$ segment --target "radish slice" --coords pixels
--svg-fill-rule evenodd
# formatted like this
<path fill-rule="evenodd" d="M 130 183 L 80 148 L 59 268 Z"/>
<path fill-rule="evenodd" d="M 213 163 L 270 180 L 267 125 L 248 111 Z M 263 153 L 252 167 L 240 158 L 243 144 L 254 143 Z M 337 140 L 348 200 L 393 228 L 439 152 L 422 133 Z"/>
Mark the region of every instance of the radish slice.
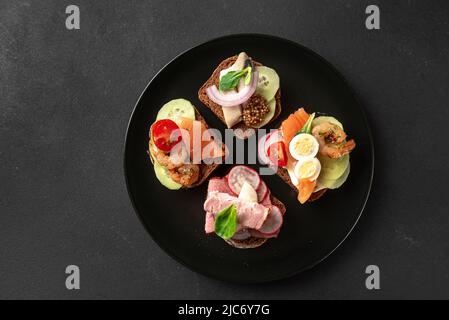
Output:
<path fill-rule="evenodd" d="M 272 234 L 266 234 L 262 233 L 259 231 L 254 229 L 250 229 L 250 231 L 249 231 L 252 237 L 259 238 L 276 238 L 278 236 L 279 232 L 279 230 L 276 232 Z"/>
<path fill-rule="evenodd" d="M 228 184 L 232 192 L 237 195 L 239 194 L 243 185 L 245 181 L 249 183 L 256 191 L 261 181 L 258 173 L 254 169 L 241 165 L 240 166 L 236 166 L 232 168 L 228 175 Z"/>
<path fill-rule="evenodd" d="M 212 85 L 205 90 L 209 99 L 223 107 L 230 107 L 234 106 L 239 105 L 245 102 L 253 95 L 256 90 L 258 82 L 258 72 L 254 70 L 252 77 L 250 85 L 244 86 L 240 91 L 236 92 L 228 92 L 226 93 L 220 92 L 216 85 Z"/>
<path fill-rule="evenodd" d="M 251 237 L 251 233 L 246 229 L 239 230 L 241 231 L 236 232 L 232 238 L 232 239 L 237 240 L 243 240 L 247 239 Z"/>
<path fill-rule="evenodd" d="M 278 232 L 283 222 L 283 216 L 280 209 L 278 208 L 279 207 L 273 206 L 270 213 L 267 217 L 261 228 L 257 230 L 266 235 L 272 235 Z"/>
<path fill-rule="evenodd" d="M 261 180 L 259 185 L 256 191 L 258 198 L 258 202 L 261 203 L 265 198 L 268 191 L 268 189 L 265 183 Z"/>
<path fill-rule="evenodd" d="M 271 201 L 270 192 L 268 189 L 267 192 L 265 196 L 261 202 L 259 203 L 265 206 L 267 206 L 267 207 L 272 205 Z"/>

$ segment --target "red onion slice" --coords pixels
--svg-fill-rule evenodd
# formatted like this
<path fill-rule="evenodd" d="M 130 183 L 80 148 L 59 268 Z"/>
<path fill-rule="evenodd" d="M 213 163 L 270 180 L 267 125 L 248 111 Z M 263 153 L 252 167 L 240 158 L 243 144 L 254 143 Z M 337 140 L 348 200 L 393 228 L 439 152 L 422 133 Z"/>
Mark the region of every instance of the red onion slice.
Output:
<path fill-rule="evenodd" d="M 262 164 L 266 165 L 270 165 L 272 164 L 268 156 L 268 150 L 271 145 L 278 142 L 283 141 L 283 138 L 281 133 L 280 130 L 273 130 L 275 131 L 271 131 L 267 134 L 259 139 L 258 146 L 258 152 L 259 160 Z"/>
<path fill-rule="evenodd" d="M 250 85 L 244 87 L 238 92 L 228 92 L 226 93 L 220 92 L 218 88 L 214 85 L 211 86 L 206 89 L 206 92 L 209 98 L 209 99 L 223 107 L 230 107 L 234 106 L 239 105 L 247 101 L 254 93 L 256 89 L 258 82 L 258 72 L 254 70 L 252 77 Z"/>
<path fill-rule="evenodd" d="M 276 131 L 271 131 L 267 137 L 265 142 L 264 149 L 265 155 L 269 156 L 268 155 L 268 150 L 270 146 L 281 141 L 283 141 L 283 138 L 281 133 L 280 130 L 274 130 Z"/>
<path fill-rule="evenodd" d="M 265 147 L 266 141 L 270 134 L 266 134 L 259 139 L 258 146 L 258 151 L 259 161 L 264 165 L 266 165 L 270 163 L 269 159 L 265 151 Z"/>

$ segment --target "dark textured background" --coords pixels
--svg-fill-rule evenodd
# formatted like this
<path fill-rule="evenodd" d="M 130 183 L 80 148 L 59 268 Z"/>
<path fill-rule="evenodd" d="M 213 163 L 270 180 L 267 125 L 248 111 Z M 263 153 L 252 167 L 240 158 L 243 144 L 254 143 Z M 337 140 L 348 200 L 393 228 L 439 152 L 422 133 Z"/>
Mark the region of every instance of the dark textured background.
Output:
<path fill-rule="evenodd" d="M 0 298 L 373 298 L 449 298 L 449 202 L 446 183 L 449 176 L 447 132 L 449 109 L 449 1 L 262 1 L 162 1 L 76 0 L 81 10 L 81 31 L 68 31 L 65 27 L 65 7 L 73 1 L 0 1 Z M 214 37 L 241 32 L 267 33 L 294 40 L 314 50 L 335 65 L 349 81 L 366 110 L 374 133 L 376 152 L 375 180 L 371 198 L 358 226 L 342 247 L 326 261 L 312 270 L 292 279 L 266 285 L 240 286 L 212 280 L 192 272 L 169 258 L 148 236 L 134 213 L 125 188 L 122 162 L 124 134 L 134 104 L 149 80 L 161 67 L 180 52 Z M 369 31 L 364 28 L 365 6 L 373 3 L 379 5 L 381 12 L 381 31 Z M 376 263 L 381 269 L 381 290 L 374 292 L 365 289 L 365 266 Z M 81 269 L 81 291 L 68 291 L 65 287 L 65 266 L 76 263 Z"/>

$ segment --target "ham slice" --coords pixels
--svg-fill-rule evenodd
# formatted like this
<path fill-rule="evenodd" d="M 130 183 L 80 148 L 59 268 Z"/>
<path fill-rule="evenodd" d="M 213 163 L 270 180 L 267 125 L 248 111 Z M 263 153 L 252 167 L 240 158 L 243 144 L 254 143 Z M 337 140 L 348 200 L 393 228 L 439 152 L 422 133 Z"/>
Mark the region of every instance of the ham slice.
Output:
<path fill-rule="evenodd" d="M 241 240 L 249 237 L 264 238 L 272 238 L 277 237 L 279 231 L 272 234 L 264 234 L 256 229 L 260 229 L 266 220 L 269 213 L 272 209 L 272 204 L 269 190 L 263 200 L 259 203 L 254 203 L 239 199 L 234 195 L 230 189 L 227 181 L 227 177 L 221 178 L 213 178 L 209 180 L 207 192 L 208 196 L 203 208 L 206 210 L 205 225 L 205 232 L 209 234 L 215 232 L 215 215 L 225 208 L 232 204 L 237 205 L 238 218 L 238 222 L 237 232 L 234 238 Z"/>
<path fill-rule="evenodd" d="M 208 212 L 206 213 L 205 228 L 205 232 L 207 233 L 211 233 L 215 232 L 215 221 L 214 216 L 212 213 Z"/>
<path fill-rule="evenodd" d="M 212 192 L 218 192 L 231 194 L 232 193 L 227 182 L 227 179 L 225 178 L 213 178 L 209 180 L 208 189 L 208 195 Z"/>
<path fill-rule="evenodd" d="M 208 197 L 204 205 L 205 211 L 214 215 L 214 216 L 224 209 L 228 207 L 233 203 L 237 209 L 238 225 L 237 230 L 240 230 L 244 228 L 251 229 L 259 229 L 263 224 L 268 214 L 270 209 L 262 204 L 244 201 L 227 193 L 214 191 L 209 193 Z"/>

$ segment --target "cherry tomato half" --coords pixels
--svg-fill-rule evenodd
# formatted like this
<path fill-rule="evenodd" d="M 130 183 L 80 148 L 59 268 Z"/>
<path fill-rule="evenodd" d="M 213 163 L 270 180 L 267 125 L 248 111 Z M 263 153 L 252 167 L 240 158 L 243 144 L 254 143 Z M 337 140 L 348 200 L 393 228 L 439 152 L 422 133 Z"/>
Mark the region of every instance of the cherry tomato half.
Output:
<path fill-rule="evenodd" d="M 268 151 L 267 152 L 268 157 L 272 163 L 277 165 L 278 166 L 283 167 L 287 165 L 287 156 L 285 143 L 283 141 L 279 141 L 274 143 L 268 147 Z"/>
<path fill-rule="evenodd" d="M 164 120 L 159 120 L 155 122 L 152 126 L 151 130 L 154 143 L 157 148 L 165 152 L 171 151 L 174 146 L 182 140 L 182 137 L 179 126 L 173 121 L 169 119 L 162 119 Z"/>

